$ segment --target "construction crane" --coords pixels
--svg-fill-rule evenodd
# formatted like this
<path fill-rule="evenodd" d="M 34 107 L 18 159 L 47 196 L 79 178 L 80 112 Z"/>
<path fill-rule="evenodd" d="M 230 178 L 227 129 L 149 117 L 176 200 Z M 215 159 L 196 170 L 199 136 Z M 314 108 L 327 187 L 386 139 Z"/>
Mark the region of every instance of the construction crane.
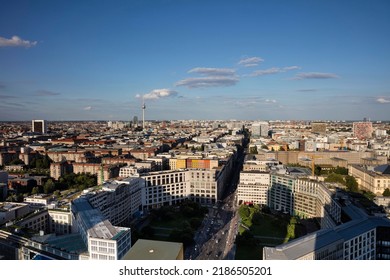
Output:
<path fill-rule="evenodd" d="M 316 159 L 320 159 L 323 157 L 319 155 L 309 154 L 311 155 L 307 155 L 311 158 L 311 165 L 312 175 L 314 178 L 315 174 L 315 159 L 318 158 Z"/>
<path fill-rule="evenodd" d="M 339 142 L 340 146 L 340 150 L 344 150 L 344 138 L 340 138 Z"/>

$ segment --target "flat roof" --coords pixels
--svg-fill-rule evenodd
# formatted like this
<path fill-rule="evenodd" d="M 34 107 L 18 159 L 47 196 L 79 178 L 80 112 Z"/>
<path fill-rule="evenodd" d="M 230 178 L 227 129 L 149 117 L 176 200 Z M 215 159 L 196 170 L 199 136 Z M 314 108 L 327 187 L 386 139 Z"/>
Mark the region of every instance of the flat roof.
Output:
<path fill-rule="evenodd" d="M 75 206 L 75 209 L 79 216 L 84 222 L 88 230 L 88 235 L 91 237 L 96 238 L 111 239 L 121 231 L 116 228 L 106 219 L 98 209 L 94 209 L 89 202 L 85 197 L 81 197 L 73 201 L 73 205 Z"/>
<path fill-rule="evenodd" d="M 129 251 L 123 258 L 123 260 L 176 260 L 180 258 L 183 250 L 183 244 L 181 243 L 161 241 L 151 240 L 139 239 Z"/>
<path fill-rule="evenodd" d="M 80 234 L 76 233 L 77 234 L 72 234 L 59 236 L 51 239 L 48 239 L 46 242 L 52 247 L 57 248 L 61 250 L 66 251 L 70 253 L 81 253 L 89 251 L 83 240 Z"/>
<path fill-rule="evenodd" d="M 344 242 L 380 226 L 385 227 L 390 227 L 390 220 L 385 218 L 377 217 L 370 217 L 366 216 L 366 217 L 348 222 L 332 229 L 324 229 L 294 240 L 285 244 L 274 247 L 264 247 L 264 254 L 265 259 L 282 260 L 292 260 L 297 259 L 310 253 L 319 250 L 323 247 L 331 245 L 331 244 Z"/>

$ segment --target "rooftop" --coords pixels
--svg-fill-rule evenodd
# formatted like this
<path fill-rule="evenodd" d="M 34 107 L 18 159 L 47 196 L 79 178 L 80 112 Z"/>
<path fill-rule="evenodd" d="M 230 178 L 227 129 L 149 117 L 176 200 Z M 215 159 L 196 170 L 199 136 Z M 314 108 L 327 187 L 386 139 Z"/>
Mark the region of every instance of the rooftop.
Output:
<path fill-rule="evenodd" d="M 72 202 L 74 207 L 73 209 L 79 216 L 83 221 L 88 229 L 88 235 L 93 238 L 111 239 L 121 231 L 112 225 L 102 214 L 98 209 L 94 209 L 85 197 L 80 197 Z"/>
<path fill-rule="evenodd" d="M 390 227 L 390 220 L 385 218 L 368 216 L 354 206 L 349 206 L 349 214 L 353 212 L 353 220 L 332 229 L 323 229 L 316 232 L 294 240 L 285 244 L 274 247 L 264 247 L 264 259 L 285 260 L 291 260 L 300 258 L 312 252 L 317 251 L 324 247 L 328 246 L 334 243 L 342 243 L 368 231 L 381 226 L 386 227 Z"/>
<path fill-rule="evenodd" d="M 173 260 L 182 259 L 183 249 L 183 244 L 181 243 L 160 241 L 151 240 L 139 239 L 130 250 L 123 258 L 123 260 Z"/>

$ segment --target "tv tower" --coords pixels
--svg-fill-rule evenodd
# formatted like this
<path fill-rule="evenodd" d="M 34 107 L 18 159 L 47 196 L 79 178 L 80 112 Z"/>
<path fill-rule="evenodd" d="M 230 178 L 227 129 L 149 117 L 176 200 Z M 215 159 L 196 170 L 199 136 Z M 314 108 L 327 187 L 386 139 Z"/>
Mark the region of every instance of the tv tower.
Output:
<path fill-rule="evenodd" d="M 143 130 L 145 130 L 145 110 L 146 108 L 145 103 L 143 100 L 142 110 L 142 114 L 143 118 L 142 116 L 143 122 Z"/>

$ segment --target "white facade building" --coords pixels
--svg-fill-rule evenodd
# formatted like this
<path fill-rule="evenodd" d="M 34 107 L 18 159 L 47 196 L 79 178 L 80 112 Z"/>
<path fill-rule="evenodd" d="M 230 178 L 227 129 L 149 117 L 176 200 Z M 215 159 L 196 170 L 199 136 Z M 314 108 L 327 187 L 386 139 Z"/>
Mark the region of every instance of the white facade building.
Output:
<path fill-rule="evenodd" d="M 245 203 L 267 205 L 268 203 L 268 195 L 270 183 L 270 176 L 269 172 L 251 171 L 241 171 L 240 174 L 240 180 L 237 189 L 237 204 Z"/>
<path fill-rule="evenodd" d="M 140 211 L 142 201 L 141 200 L 141 190 L 144 180 L 140 178 L 129 178 L 119 181 L 116 180 L 111 182 L 107 182 L 103 184 L 102 189 L 91 193 L 87 195 L 88 200 L 94 208 L 98 208 L 101 212 L 112 224 L 117 225 L 129 220 Z"/>
<path fill-rule="evenodd" d="M 252 137 L 266 137 L 268 136 L 269 128 L 269 123 L 267 122 L 255 122 L 254 124 L 253 122 L 251 129 L 252 133 Z"/>
<path fill-rule="evenodd" d="M 131 244 L 131 233 L 130 228 L 118 227 L 112 225 L 102 214 L 98 209 L 94 209 L 84 196 L 72 201 L 71 208 L 74 222 L 72 223 L 80 234 L 84 242 L 88 247 L 89 259 L 96 260 L 119 260 L 130 250 Z"/>

